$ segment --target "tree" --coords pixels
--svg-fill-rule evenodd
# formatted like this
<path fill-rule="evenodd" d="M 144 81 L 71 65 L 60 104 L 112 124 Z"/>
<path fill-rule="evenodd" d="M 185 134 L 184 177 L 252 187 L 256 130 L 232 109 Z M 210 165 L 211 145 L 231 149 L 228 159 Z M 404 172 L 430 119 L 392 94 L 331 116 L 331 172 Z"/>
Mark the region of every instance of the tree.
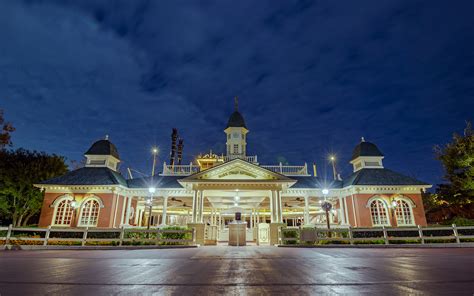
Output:
<path fill-rule="evenodd" d="M 23 149 L 13 151 L 5 150 L 0 150 L 0 212 L 7 218 L 11 219 L 14 226 L 27 225 L 30 219 L 40 211 L 43 200 L 43 193 L 38 189 L 32 185 L 41 181 L 65 174 L 67 170 L 64 157 L 54 155 L 49 155 L 43 152 L 30 151 Z"/>
<path fill-rule="evenodd" d="M 16 130 L 15 129 L 10 122 L 5 122 L 3 112 L 4 111 L 0 109 L 0 125 L 1 129 L 0 134 L 0 150 L 4 149 L 7 146 L 11 145 L 11 133 Z"/>
<path fill-rule="evenodd" d="M 437 146 L 435 149 L 437 157 L 442 163 L 445 170 L 445 179 L 449 183 L 439 185 L 437 191 L 438 194 L 442 199 L 447 201 L 451 204 L 468 204 L 474 202 L 474 135 L 470 121 L 468 122 L 463 135 L 453 134 L 453 141 L 442 147 Z"/>

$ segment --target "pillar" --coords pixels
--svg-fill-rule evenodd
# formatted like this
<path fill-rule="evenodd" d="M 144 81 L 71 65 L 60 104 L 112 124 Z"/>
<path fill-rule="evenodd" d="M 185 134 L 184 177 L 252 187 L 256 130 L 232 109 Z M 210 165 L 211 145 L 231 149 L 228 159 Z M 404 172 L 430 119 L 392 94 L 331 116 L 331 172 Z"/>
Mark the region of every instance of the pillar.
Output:
<path fill-rule="evenodd" d="M 192 216 L 191 221 L 192 223 L 196 223 L 197 219 L 197 213 L 198 203 L 197 192 L 195 189 L 193 192 L 192 209 Z"/>
<path fill-rule="evenodd" d="M 122 204 L 121 215 L 120 226 L 124 224 L 125 216 L 125 214 L 127 198 L 124 194 L 123 198 L 123 202 Z"/>
<path fill-rule="evenodd" d="M 306 195 L 304 197 L 305 204 L 304 213 L 304 224 L 306 225 L 310 224 L 309 206 L 309 197 L 310 196 Z"/>
<path fill-rule="evenodd" d="M 130 225 L 131 206 L 132 197 L 130 195 L 128 198 L 127 196 L 127 200 L 126 215 L 124 224 L 126 225 Z"/>
<path fill-rule="evenodd" d="M 199 223 L 203 223 L 203 219 L 204 201 L 203 190 L 199 190 L 198 192 L 198 196 L 199 204 L 200 204 L 199 209 L 198 218 L 199 218 L 197 222 Z"/>
<path fill-rule="evenodd" d="M 274 215 L 275 217 L 275 212 L 273 204 L 274 194 L 274 193 L 273 189 L 270 193 L 269 199 L 270 201 L 270 217 L 271 223 L 275 222 L 275 220 Z"/>
<path fill-rule="evenodd" d="M 168 194 L 165 194 L 163 197 L 163 201 L 162 218 L 162 225 L 167 225 L 167 208 Z"/>
<path fill-rule="evenodd" d="M 344 208 L 344 205 L 342 197 L 339 197 L 339 207 L 340 223 L 342 224 L 346 224 L 346 220 Z"/>

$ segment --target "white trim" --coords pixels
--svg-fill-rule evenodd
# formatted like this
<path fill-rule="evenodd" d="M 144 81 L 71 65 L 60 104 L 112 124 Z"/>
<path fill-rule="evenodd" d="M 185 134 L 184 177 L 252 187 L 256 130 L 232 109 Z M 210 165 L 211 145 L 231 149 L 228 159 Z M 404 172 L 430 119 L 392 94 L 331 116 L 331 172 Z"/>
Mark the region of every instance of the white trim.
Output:
<path fill-rule="evenodd" d="M 101 208 L 103 208 L 103 204 L 101 200 L 98 196 L 93 195 L 86 198 L 81 202 L 80 211 L 80 212 L 77 225 L 81 227 L 97 227 L 99 220 L 100 216 Z M 95 226 L 88 223 L 87 224 L 81 223 L 84 209 L 84 207 L 89 201 L 93 201 L 97 202 L 99 206 L 98 209 L 96 222 Z M 90 222 L 90 214 L 89 212 L 88 222 Z"/>

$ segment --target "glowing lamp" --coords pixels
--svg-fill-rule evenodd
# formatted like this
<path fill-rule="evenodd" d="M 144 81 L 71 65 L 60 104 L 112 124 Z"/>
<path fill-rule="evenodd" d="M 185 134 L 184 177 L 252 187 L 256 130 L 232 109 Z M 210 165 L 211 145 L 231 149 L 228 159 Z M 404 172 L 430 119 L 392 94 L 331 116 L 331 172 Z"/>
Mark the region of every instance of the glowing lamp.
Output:
<path fill-rule="evenodd" d="M 329 190 L 325 188 L 323 189 L 322 190 L 322 194 L 324 195 L 328 195 L 329 191 Z"/>
<path fill-rule="evenodd" d="M 156 189 L 157 188 L 151 187 L 149 188 L 148 189 L 149 193 L 151 194 L 155 193 Z"/>

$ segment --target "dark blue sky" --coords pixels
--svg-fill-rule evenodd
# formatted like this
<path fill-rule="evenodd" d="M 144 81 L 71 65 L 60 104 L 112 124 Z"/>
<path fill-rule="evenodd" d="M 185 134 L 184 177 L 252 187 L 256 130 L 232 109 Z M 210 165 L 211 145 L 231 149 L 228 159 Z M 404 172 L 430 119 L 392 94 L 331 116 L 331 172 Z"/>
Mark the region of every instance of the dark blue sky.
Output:
<path fill-rule="evenodd" d="M 38 1 L 0 0 L 0 107 L 17 128 L 13 138 L 15 146 L 56 153 L 79 161 L 92 142 L 109 134 L 123 158 L 123 166 L 149 172 L 151 164 L 150 147 L 156 143 L 162 150 L 160 162 L 169 154 L 171 128 L 176 126 L 184 139 L 186 160 L 200 152 L 224 150 L 225 137 L 222 131 L 233 108 L 233 96 L 239 96 L 241 110 L 249 126 L 248 152 L 259 156 L 260 163 L 276 163 L 278 157 L 284 157 L 292 164 L 317 162 L 321 172 L 329 169 L 327 155 L 333 152 L 338 155 L 340 172 L 347 176 L 352 170 L 348 162 L 352 150 L 362 136 L 378 145 L 384 154 L 386 167 L 435 184 L 441 180 L 442 170 L 433 153 L 433 145 L 449 142 L 454 131 L 461 132 L 467 120 L 472 120 L 474 112 L 474 1 L 252 1 L 120 1 L 76 0 Z"/>

